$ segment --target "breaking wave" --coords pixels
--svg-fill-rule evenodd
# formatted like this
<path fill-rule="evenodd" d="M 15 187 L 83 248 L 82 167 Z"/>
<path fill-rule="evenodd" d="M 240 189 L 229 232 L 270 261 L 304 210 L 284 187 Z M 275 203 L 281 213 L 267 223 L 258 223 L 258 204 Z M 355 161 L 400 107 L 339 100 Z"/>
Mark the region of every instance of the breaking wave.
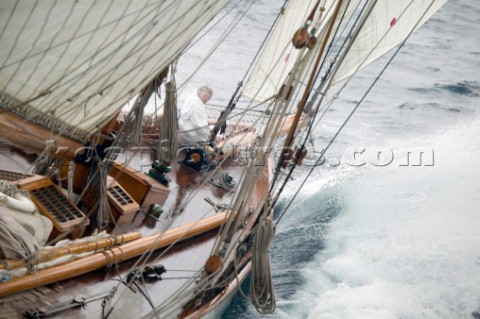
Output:
<path fill-rule="evenodd" d="M 479 311 L 480 279 L 480 220 L 477 215 L 480 204 L 480 190 L 478 185 L 480 160 L 480 118 L 468 124 L 463 124 L 446 133 L 419 141 L 407 141 L 411 144 L 431 145 L 435 152 L 435 166 L 373 168 L 360 176 L 340 185 L 344 204 L 342 212 L 329 223 L 323 245 L 324 249 L 302 269 L 303 284 L 291 298 L 294 302 L 284 309 L 285 317 L 325 319 L 330 318 L 367 318 L 371 319 L 408 318 L 471 318 Z"/>

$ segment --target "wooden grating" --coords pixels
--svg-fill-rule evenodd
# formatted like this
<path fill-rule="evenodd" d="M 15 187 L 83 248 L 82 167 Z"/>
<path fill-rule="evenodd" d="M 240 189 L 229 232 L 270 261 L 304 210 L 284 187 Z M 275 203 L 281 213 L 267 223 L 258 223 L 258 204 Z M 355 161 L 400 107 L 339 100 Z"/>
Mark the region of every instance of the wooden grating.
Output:
<path fill-rule="evenodd" d="M 50 240 L 59 234 L 68 233 L 69 238 L 75 239 L 80 237 L 89 221 L 88 219 L 62 191 L 59 187 L 54 184 L 49 178 L 37 175 L 32 175 L 31 177 L 27 177 L 14 182 L 19 188 L 28 191 L 33 201 L 42 215 L 48 217 L 53 223 L 55 231 L 51 233 Z"/>
<path fill-rule="evenodd" d="M 37 189 L 33 190 L 31 193 L 35 198 L 49 213 L 57 222 L 62 223 L 69 222 L 84 217 L 82 213 L 69 201 L 65 197 L 59 190 L 52 185 L 50 185 Z"/>
<path fill-rule="evenodd" d="M 107 187 L 107 196 L 111 212 L 111 221 L 120 224 L 131 223 L 136 215 L 140 208 L 139 204 L 130 195 L 119 183 L 112 178 L 108 176 Z"/>
<path fill-rule="evenodd" d="M 123 189 L 131 196 L 131 198 L 143 208 L 148 208 L 153 203 L 163 205 L 171 191 L 166 187 L 144 173 L 136 170 L 126 165 L 116 162 L 112 167 L 109 173 L 109 175 L 115 179 L 121 187 Z"/>
<path fill-rule="evenodd" d="M 134 203 L 133 199 L 119 186 L 118 185 L 114 185 L 114 186 L 108 188 L 108 192 L 113 198 L 120 206 L 125 206 Z"/>

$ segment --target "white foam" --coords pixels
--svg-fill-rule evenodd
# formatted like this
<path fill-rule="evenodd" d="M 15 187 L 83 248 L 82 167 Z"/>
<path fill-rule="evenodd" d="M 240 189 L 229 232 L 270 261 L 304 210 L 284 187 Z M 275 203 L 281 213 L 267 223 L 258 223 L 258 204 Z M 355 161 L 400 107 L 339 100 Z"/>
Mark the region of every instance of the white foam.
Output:
<path fill-rule="evenodd" d="M 385 167 L 370 167 L 363 175 L 355 177 L 352 182 L 344 185 L 345 197 L 348 206 L 342 214 L 332 221 L 326 242 L 327 248 L 302 270 L 306 283 L 293 298 L 298 304 L 293 304 L 287 316 L 306 318 L 382 318 L 472 318 L 471 313 L 480 307 L 480 220 L 479 216 L 480 198 L 480 118 L 468 124 L 464 123 L 446 133 L 421 140 L 411 140 L 397 143 L 393 147 L 400 148 L 409 146 L 432 147 L 435 153 L 435 166 L 403 167 L 393 165 Z"/>

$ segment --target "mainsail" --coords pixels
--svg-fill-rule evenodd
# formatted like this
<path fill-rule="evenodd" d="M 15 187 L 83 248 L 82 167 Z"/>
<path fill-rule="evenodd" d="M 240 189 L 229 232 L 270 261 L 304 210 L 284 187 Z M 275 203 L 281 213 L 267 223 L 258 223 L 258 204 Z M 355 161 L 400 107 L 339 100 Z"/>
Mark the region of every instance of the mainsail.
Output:
<path fill-rule="evenodd" d="M 96 133 L 101 125 L 106 122 L 139 91 L 178 56 L 195 36 L 226 4 L 226 0 L 187 1 L 183 0 L 152 1 L 148 0 L 130 1 L 77 1 L 71 0 L 59 1 L 48 0 L 44 1 L 0 1 L 0 40 L 2 44 L 0 55 L 0 108 L 10 111 L 51 130 L 81 141 Z"/>

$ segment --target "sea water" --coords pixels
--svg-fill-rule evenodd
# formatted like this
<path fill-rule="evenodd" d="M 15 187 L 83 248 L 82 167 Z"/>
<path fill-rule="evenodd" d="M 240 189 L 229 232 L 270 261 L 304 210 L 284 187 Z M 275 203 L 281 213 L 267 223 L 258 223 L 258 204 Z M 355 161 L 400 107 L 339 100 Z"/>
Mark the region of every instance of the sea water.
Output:
<path fill-rule="evenodd" d="M 480 78 L 480 2 L 476 0 L 451 0 L 409 39 L 325 155 L 325 162 L 313 171 L 305 188 L 300 191 L 278 226 L 270 251 L 271 265 L 277 300 L 277 309 L 274 314 L 262 316 L 238 293 L 222 318 L 358 318 L 373 319 L 480 318 L 480 118 L 479 114 Z M 214 88 L 214 103 L 225 104 L 245 71 L 240 65 L 247 65 L 283 1 L 263 1 L 255 3 L 231 35 L 189 81 L 192 86 L 208 83 Z M 315 149 L 322 150 L 376 77 L 388 57 L 363 71 L 351 82 L 313 133 Z M 200 42 L 179 62 L 179 81 L 209 53 Z M 276 208 L 276 216 L 282 214 L 311 167 L 304 167 L 297 172 Z M 224 22 L 220 28 L 206 36 L 204 40 L 211 43 L 228 30 L 229 22 Z M 236 14 L 246 11 L 250 1 L 237 6 L 233 0 L 226 8 Z M 248 282 L 242 288 L 248 292 Z M 351 160 L 356 151 L 356 160 Z"/>

